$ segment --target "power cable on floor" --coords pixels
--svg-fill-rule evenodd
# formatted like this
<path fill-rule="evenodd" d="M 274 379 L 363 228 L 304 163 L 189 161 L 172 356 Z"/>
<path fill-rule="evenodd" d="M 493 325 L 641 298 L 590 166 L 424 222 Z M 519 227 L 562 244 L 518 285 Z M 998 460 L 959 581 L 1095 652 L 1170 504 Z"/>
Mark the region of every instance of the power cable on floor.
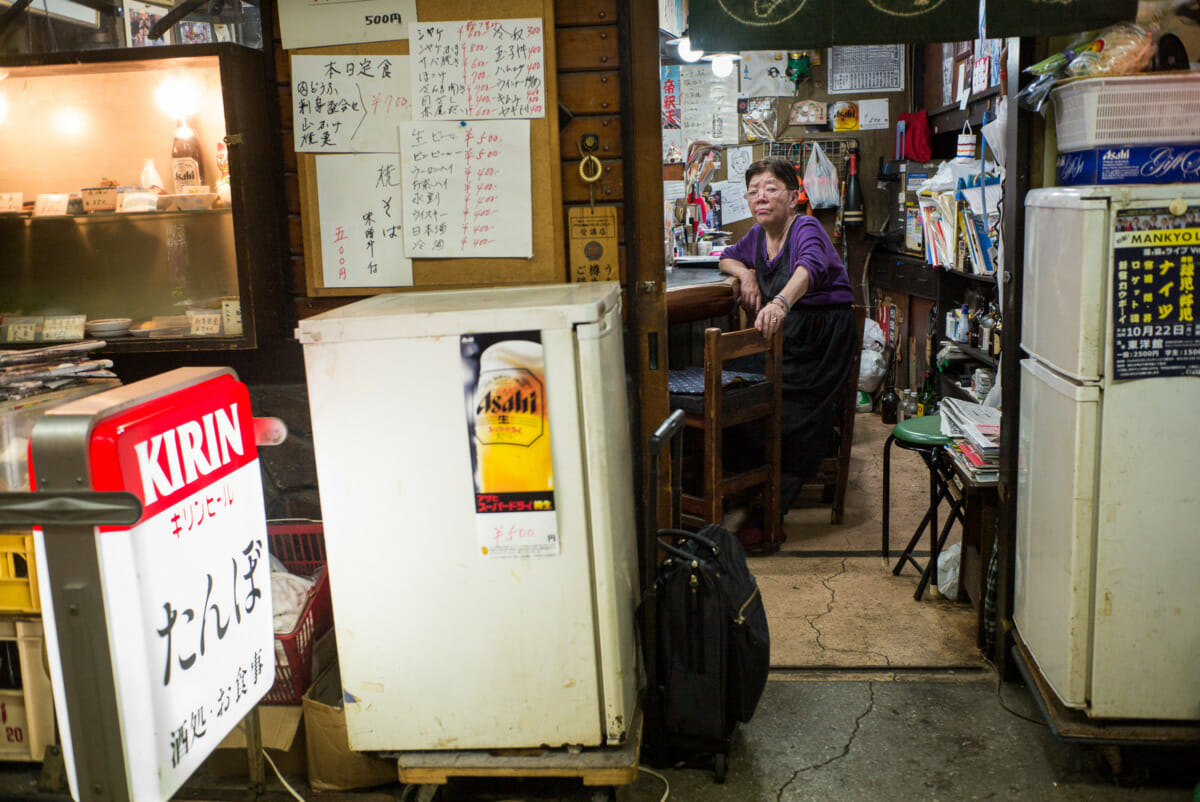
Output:
<path fill-rule="evenodd" d="M 304 798 L 297 793 L 290 784 L 286 781 L 269 755 L 264 748 L 262 752 L 265 759 L 272 769 L 279 780 L 292 797 L 300 802 L 305 802 Z"/>
<path fill-rule="evenodd" d="M 670 795 L 670 787 L 668 779 L 663 775 L 657 772 L 639 765 L 638 768 L 638 772 L 643 772 L 657 778 L 663 782 L 665 787 L 664 792 L 659 802 L 667 802 Z"/>
<path fill-rule="evenodd" d="M 1001 689 L 1002 681 L 998 672 L 997 674 L 996 694 L 999 703 L 1001 707 L 1014 716 L 1028 722 L 1038 725 L 1045 726 L 1045 722 L 1027 716 L 1009 707 L 1005 702 L 1001 693 Z"/>

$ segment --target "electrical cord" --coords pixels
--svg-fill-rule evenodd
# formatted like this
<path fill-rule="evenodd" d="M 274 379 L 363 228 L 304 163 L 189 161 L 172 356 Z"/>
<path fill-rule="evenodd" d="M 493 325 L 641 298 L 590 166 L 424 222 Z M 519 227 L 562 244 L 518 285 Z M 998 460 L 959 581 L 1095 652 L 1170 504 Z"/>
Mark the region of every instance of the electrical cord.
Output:
<path fill-rule="evenodd" d="M 1032 718 L 1021 713 L 1008 706 L 1005 702 L 1001 693 L 1002 680 L 997 672 L 996 695 L 1000 706 L 1006 711 L 1012 715 L 1027 722 L 1042 726 L 1045 726 L 1045 722 L 1037 719 Z"/>
<path fill-rule="evenodd" d="M 286 781 L 265 749 L 261 750 L 266 761 L 274 772 L 276 776 L 291 796 L 299 802 L 305 802 L 304 798 L 296 792 L 292 786 Z"/>
<path fill-rule="evenodd" d="M 669 782 L 665 776 L 657 772 L 639 765 L 637 770 L 657 778 L 662 781 L 665 787 L 664 792 L 659 802 L 667 802 L 670 795 L 670 787 Z"/>

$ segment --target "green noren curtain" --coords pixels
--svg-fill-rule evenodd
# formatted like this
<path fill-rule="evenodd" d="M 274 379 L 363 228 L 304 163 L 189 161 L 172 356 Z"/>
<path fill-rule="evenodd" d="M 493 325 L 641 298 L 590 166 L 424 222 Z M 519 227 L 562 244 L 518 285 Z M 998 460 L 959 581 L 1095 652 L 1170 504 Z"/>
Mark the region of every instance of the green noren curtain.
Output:
<path fill-rule="evenodd" d="M 977 39 L 979 0 L 690 0 L 688 31 L 692 46 L 711 52 L 821 48 L 836 45 L 941 42 Z M 987 9 L 987 36 L 994 38 L 1013 36 L 1041 36 L 1082 32 L 1136 17 L 1137 0 L 990 0 Z"/>

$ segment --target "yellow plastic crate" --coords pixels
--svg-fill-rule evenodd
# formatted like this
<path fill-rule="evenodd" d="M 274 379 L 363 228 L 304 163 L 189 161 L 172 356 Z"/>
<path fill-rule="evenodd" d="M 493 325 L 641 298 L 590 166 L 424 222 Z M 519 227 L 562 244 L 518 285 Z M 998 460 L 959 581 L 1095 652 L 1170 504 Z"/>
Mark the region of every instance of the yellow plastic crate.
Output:
<path fill-rule="evenodd" d="M 0 616 L 0 760 L 42 761 L 46 746 L 54 741 L 54 708 L 50 681 L 44 666 L 44 640 L 41 620 Z"/>
<path fill-rule="evenodd" d="M 41 609 L 34 557 L 33 537 L 31 533 L 11 533 L 0 533 L 0 613 L 39 613 Z"/>

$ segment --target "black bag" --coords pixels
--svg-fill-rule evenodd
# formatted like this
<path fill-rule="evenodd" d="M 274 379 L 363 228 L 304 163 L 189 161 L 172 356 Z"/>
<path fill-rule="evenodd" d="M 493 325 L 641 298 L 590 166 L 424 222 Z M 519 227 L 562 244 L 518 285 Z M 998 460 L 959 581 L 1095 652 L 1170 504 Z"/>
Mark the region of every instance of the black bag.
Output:
<path fill-rule="evenodd" d="M 696 534 L 675 530 L 661 530 L 659 544 L 670 555 L 661 563 L 658 578 L 647 597 L 653 597 L 656 614 L 657 653 L 655 659 L 663 707 L 663 726 L 668 733 L 728 736 L 736 721 L 749 722 L 764 689 L 769 668 L 770 640 L 766 615 L 755 579 L 747 567 L 744 551 L 736 537 L 720 525 L 710 524 Z M 661 535 L 674 537 L 674 545 Z"/>

